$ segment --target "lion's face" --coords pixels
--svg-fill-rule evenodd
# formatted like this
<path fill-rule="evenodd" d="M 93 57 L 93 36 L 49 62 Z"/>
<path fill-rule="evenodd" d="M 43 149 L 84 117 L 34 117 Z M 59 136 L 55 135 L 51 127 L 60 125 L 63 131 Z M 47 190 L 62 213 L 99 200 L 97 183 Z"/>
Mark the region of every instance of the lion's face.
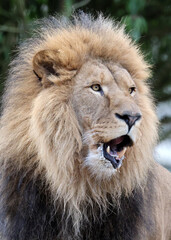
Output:
<path fill-rule="evenodd" d="M 140 136 L 140 132 L 139 130 L 142 118 L 140 110 L 138 106 L 138 90 L 133 79 L 126 69 L 117 64 L 111 63 L 105 63 L 95 60 L 91 60 L 84 64 L 73 80 L 74 81 L 73 85 L 74 87 L 71 99 L 74 110 L 82 131 L 83 148 L 82 152 L 83 158 L 83 165 L 87 167 L 93 175 L 102 178 L 111 177 L 122 164 L 128 147 L 132 146 Z"/>

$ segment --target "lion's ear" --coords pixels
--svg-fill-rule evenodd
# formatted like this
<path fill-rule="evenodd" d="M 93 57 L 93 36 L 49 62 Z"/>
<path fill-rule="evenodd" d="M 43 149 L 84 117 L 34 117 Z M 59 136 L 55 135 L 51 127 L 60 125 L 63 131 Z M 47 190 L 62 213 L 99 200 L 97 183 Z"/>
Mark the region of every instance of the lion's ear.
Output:
<path fill-rule="evenodd" d="M 64 62 L 61 54 L 60 51 L 50 50 L 44 50 L 40 51 L 34 56 L 33 61 L 33 70 L 36 75 L 42 83 L 43 87 L 47 87 L 53 84 L 58 83 L 62 81 L 71 79 L 76 73 L 76 69 L 72 69 L 69 64 L 68 64 Z"/>

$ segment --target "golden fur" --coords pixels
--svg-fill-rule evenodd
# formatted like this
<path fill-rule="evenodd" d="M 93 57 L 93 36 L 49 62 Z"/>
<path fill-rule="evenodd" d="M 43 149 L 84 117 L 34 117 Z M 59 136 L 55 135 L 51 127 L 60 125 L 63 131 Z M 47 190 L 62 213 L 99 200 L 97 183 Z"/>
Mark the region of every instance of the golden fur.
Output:
<path fill-rule="evenodd" d="M 111 21 L 100 16 L 95 20 L 85 15 L 87 25 L 75 17 L 76 24 L 62 23 L 56 28 L 55 19 L 51 18 L 41 30 L 38 35 L 21 46 L 18 57 L 13 61 L 9 78 L 6 94 L 4 98 L 4 105 L 1 120 L 0 152 L 4 159 L 16 159 L 15 166 L 19 169 L 25 165 L 28 169 L 35 168 L 34 172 L 35 176 L 43 173 L 45 180 L 48 184 L 54 200 L 62 202 L 68 216 L 72 218 L 76 233 L 79 233 L 80 226 L 82 219 L 86 217 L 86 205 L 94 201 L 100 206 L 102 213 L 106 211 L 108 203 L 106 195 L 110 194 L 119 207 L 119 201 L 121 194 L 128 196 L 132 193 L 133 189 L 138 187 L 144 189 L 149 171 L 156 171 L 156 164 L 153 159 L 153 151 L 157 138 L 157 120 L 153 103 L 147 81 L 150 75 L 149 65 L 144 60 L 138 48 L 124 32 L 123 27 L 116 25 Z M 88 151 L 96 151 L 93 146 L 101 141 L 105 142 L 120 136 L 116 129 L 120 128 L 122 135 L 126 134 L 123 121 L 118 121 L 110 112 L 115 111 L 121 111 L 121 108 L 141 111 L 142 117 L 140 124 L 134 127 L 137 131 L 131 135 L 136 135 L 135 144 L 127 149 L 125 158 L 121 167 L 118 171 L 103 169 L 97 159 L 97 167 L 95 162 L 86 162 Z M 105 101 L 85 88 L 95 82 L 106 83 L 107 96 Z M 130 96 L 125 90 L 129 81 L 135 84 L 137 89 L 135 97 Z M 117 86 L 112 86 L 114 77 Z M 41 78 L 40 82 L 37 77 Z"/>

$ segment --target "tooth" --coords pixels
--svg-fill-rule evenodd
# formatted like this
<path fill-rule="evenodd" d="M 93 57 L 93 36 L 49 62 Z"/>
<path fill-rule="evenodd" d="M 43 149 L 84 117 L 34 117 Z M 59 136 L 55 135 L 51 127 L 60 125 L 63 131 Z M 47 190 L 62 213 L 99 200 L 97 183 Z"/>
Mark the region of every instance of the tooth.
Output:
<path fill-rule="evenodd" d="M 126 151 L 126 149 L 125 147 L 122 151 L 117 153 L 120 160 L 122 157 L 123 157 Z"/>
<path fill-rule="evenodd" d="M 110 155 L 110 146 L 108 146 L 106 150 Z"/>

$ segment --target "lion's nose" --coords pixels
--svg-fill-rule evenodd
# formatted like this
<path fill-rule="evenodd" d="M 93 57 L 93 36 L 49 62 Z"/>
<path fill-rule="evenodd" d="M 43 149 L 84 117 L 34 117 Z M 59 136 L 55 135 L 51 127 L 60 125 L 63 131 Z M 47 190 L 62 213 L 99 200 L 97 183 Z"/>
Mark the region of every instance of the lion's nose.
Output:
<path fill-rule="evenodd" d="M 124 112 L 121 114 L 115 113 L 115 116 L 120 119 L 125 121 L 129 128 L 130 131 L 131 127 L 135 124 L 135 122 L 141 118 L 141 114 L 139 113 Z"/>

